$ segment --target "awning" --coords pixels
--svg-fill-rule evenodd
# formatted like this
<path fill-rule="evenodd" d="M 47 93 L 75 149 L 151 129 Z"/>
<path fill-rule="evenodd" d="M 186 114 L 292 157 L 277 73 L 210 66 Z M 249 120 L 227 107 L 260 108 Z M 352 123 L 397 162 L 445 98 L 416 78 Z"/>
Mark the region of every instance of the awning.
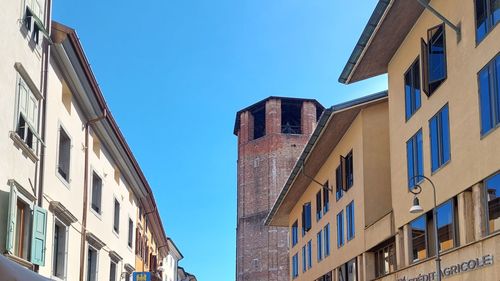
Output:
<path fill-rule="evenodd" d="M 38 274 L 10 260 L 6 257 L 0 254 L 0 275 L 2 281 L 24 281 L 28 280 L 33 281 L 54 281 L 51 279 L 49 279 Z"/>

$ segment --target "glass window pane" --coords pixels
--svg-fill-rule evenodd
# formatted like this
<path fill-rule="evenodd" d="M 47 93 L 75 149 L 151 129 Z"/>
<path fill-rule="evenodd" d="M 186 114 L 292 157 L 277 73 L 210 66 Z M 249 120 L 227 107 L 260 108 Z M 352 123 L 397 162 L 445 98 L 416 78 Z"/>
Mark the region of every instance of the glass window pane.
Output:
<path fill-rule="evenodd" d="M 344 240 L 343 231 L 344 233 L 343 226 L 343 211 L 341 211 L 337 216 L 337 246 L 340 247 L 344 244 Z"/>
<path fill-rule="evenodd" d="M 488 211 L 489 225 L 489 229 L 490 233 L 494 232 L 500 229 L 500 172 L 494 176 L 490 178 L 485 181 L 485 186 L 487 193 Z"/>
<path fill-rule="evenodd" d="M 442 149 L 442 164 L 443 164 L 447 163 L 450 159 L 451 155 L 450 148 L 450 138 L 449 117 L 449 110 L 448 106 L 446 106 L 442 109 L 441 114 L 441 123 L 442 121 L 441 127 L 442 137 L 441 135 L 442 145 L 441 143 Z"/>
<path fill-rule="evenodd" d="M 475 0 L 476 16 L 476 41 L 478 42 L 482 40 L 485 36 L 487 33 L 487 19 L 486 4 L 486 0 Z"/>
<path fill-rule="evenodd" d="M 410 223 L 410 227 L 412 244 L 412 249 L 413 261 L 416 261 L 424 259 L 427 257 L 426 234 L 426 223 L 425 216 L 421 216 Z"/>
<path fill-rule="evenodd" d="M 423 156 L 422 135 L 422 131 L 420 130 L 416 135 L 416 153 L 417 151 L 416 158 L 416 165 L 417 169 L 416 172 L 417 174 L 415 175 L 423 175 Z M 418 182 L 422 180 L 417 180 L 414 182 Z"/>
<path fill-rule="evenodd" d="M 307 247 L 308 249 L 308 268 L 311 268 L 312 266 L 312 240 L 309 240 L 308 243 Z"/>
<path fill-rule="evenodd" d="M 492 26 L 495 26 L 500 20 L 500 0 L 490 0 L 490 6 L 491 16 Z"/>
<path fill-rule="evenodd" d="M 417 60 L 413 66 L 413 80 L 414 96 L 413 98 L 414 102 L 414 106 L 413 111 L 415 112 L 420 108 L 421 104 L 421 91 L 420 70 L 420 64 L 418 58 Z"/>
<path fill-rule="evenodd" d="M 324 253 L 325 251 L 325 257 L 329 256 L 330 254 L 330 224 L 327 224 L 324 229 L 324 242 L 325 248 Z"/>
<path fill-rule="evenodd" d="M 452 201 L 449 201 L 438 207 L 437 212 L 438 238 L 440 251 L 443 251 L 454 247 L 454 239 L 453 218 L 454 214 L 453 209 L 453 205 Z"/>
<path fill-rule="evenodd" d="M 429 126 L 430 132 L 431 154 L 431 167 L 433 172 L 438 168 L 440 164 L 439 161 L 439 148 L 438 121 L 438 117 L 436 116 L 430 120 Z"/>
<path fill-rule="evenodd" d="M 445 49 L 443 26 L 439 26 L 435 30 L 431 31 L 431 35 L 429 47 L 429 81 L 432 83 L 444 79 L 446 75 Z"/>
<path fill-rule="evenodd" d="M 481 121 L 481 133 L 483 134 L 489 131 L 492 127 L 492 120 L 491 115 L 492 117 L 490 98 L 489 75 L 489 67 L 485 67 L 479 74 L 479 83 L 480 99 Z"/>
<path fill-rule="evenodd" d="M 322 231 L 320 230 L 317 234 L 317 258 L 318 262 L 322 260 L 322 252 L 323 248 L 322 241 Z"/>
<path fill-rule="evenodd" d="M 406 118 L 407 120 L 411 117 L 413 113 L 412 108 L 413 108 L 412 103 L 412 91 L 411 74 L 411 70 L 409 70 L 405 75 L 405 106 Z"/>
<path fill-rule="evenodd" d="M 410 139 L 407 143 L 407 163 L 408 183 L 408 187 L 411 188 L 415 186 L 414 173 L 415 168 L 414 165 L 414 156 L 413 139 Z"/>
<path fill-rule="evenodd" d="M 305 272 L 306 272 L 307 268 L 306 263 L 306 246 L 303 246 L 302 249 L 302 271 Z"/>
<path fill-rule="evenodd" d="M 496 90 L 495 94 L 496 106 L 496 124 L 500 123 L 500 56 L 497 56 L 495 66 L 496 64 L 496 69 L 495 67 L 496 73 Z M 500 4 L 500 1 L 498 1 L 499 2 Z"/>

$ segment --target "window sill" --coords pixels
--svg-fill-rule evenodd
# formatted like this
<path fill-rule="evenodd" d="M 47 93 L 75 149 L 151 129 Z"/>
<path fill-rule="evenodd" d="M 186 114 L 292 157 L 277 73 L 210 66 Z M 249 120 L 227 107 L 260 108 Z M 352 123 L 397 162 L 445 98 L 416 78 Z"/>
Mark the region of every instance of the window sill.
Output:
<path fill-rule="evenodd" d="M 451 158 L 450 156 L 450 160 L 449 160 L 436 169 L 435 171 L 431 171 L 431 176 L 433 176 L 446 167 L 451 162 Z"/>
<path fill-rule="evenodd" d="M 476 45 L 475 47 L 477 48 L 483 42 L 486 40 L 496 27 L 497 26 L 500 24 L 500 21 L 495 24 L 496 25 L 491 26 L 489 31 L 486 33 L 482 39 L 478 41 L 477 38 L 477 30 L 475 30 L 475 34 L 476 40 L 475 38 Z"/>
<path fill-rule="evenodd" d="M 496 125 L 491 128 L 486 132 L 481 134 L 480 140 L 482 140 L 491 134 L 495 131 L 500 127 L 500 123 L 497 123 Z"/>
<path fill-rule="evenodd" d="M 24 155 L 31 159 L 33 162 L 37 162 L 40 160 L 39 159 L 35 152 L 18 136 L 16 132 L 12 131 L 9 134 L 11 139 L 14 141 L 15 146 L 21 149 Z"/>
<path fill-rule="evenodd" d="M 91 207 L 90 208 L 90 212 L 94 214 L 98 219 L 102 221 L 102 213 L 100 213 L 96 211 Z"/>
<path fill-rule="evenodd" d="M 66 188 L 70 189 L 70 181 L 72 180 L 67 180 L 61 175 L 60 174 L 57 170 L 56 168 L 56 176 L 62 183 Z"/>
<path fill-rule="evenodd" d="M 32 263 L 24 259 L 8 253 L 7 253 L 3 255 L 12 261 L 24 267 L 30 269 L 28 270 L 33 270 L 34 266 Z"/>

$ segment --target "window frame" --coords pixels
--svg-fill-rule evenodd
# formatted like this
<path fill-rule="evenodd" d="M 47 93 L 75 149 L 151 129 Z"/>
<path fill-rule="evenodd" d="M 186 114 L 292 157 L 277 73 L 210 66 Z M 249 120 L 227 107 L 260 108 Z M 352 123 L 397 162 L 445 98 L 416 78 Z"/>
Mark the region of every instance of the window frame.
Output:
<path fill-rule="evenodd" d="M 480 43 L 484 41 L 493 30 L 499 25 L 500 21 L 500 20 L 495 23 L 492 23 L 492 16 L 491 5 L 490 7 L 491 2 L 488 0 L 480 0 L 485 4 L 486 16 L 485 20 L 486 26 L 485 25 L 486 30 L 484 35 L 482 38 L 478 39 L 478 29 L 477 22 L 478 24 L 477 11 L 477 0 L 474 0 L 474 30 L 476 47 L 480 45 Z"/>
<path fill-rule="evenodd" d="M 500 170 L 496 172 L 487 177 L 482 181 L 483 185 L 482 189 L 483 195 L 483 203 L 485 215 L 485 219 L 484 219 L 486 227 L 486 232 L 489 236 L 490 235 L 500 232 L 500 226 L 498 230 L 493 230 L 493 232 L 490 228 L 490 217 L 489 210 L 488 191 L 486 186 L 486 182 L 491 179 L 497 176 L 500 176 Z"/>
<path fill-rule="evenodd" d="M 304 235 L 312 229 L 312 206 L 311 202 L 308 202 L 304 203 L 302 211 L 302 236 L 306 236 Z M 307 214 L 309 215 L 307 221 Z M 309 210 L 308 214 L 307 211 L 307 210 Z M 309 222 L 309 224 L 306 223 Z"/>
<path fill-rule="evenodd" d="M 298 278 L 299 274 L 298 265 L 298 253 L 296 253 L 292 258 L 292 279 L 294 279 Z"/>
<path fill-rule="evenodd" d="M 312 267 L 312 239 L 307 242 L 307 264 L 308 269 L 311 269 Z"/>
<path fill-rule="evenodd" d="M 86 264 L 86 269 L 85 280 L 88 281 L 98 281 L 99 267 L 99 250 L 95 247 L 87 243 L 88 244 L 87 246 Z M 92 280 L 90 275 L 89 277 L 89 274 L 90 268 L 88 267 L 92 266 L 88 263 L 88 255 L 90 251 L 94 251 L 95 253 L 95 276 L 96 278 Z"/>
<path fill-rule="evenodd" d="M 500 70 L 496 68 L 497 60 L 500 60 L 500 51 L 490 60 L 486 64 L 486 65 L 477 72 L 478 97 L 479 111 L 479 119 L 480 133 L 481 139 L 487 136 L 498 128 L 500 127 L 500 105 L 496 109 L 497 104 L 500 104 L 500 80 L 497 84 L 495 82 L 498 78 Z M 489 109 L 490 113 L 488 117 L 490 118 L 491 126 L 489 129 L 485 130 L 483 127 L 483 119 L 482 117 L 484 109 L 482 103 L 481 75 L 483 71 L 487 71 L 488 79 L 488 91 Z M 494 80 L 492 83 L 492 79 Z"/>
<path fill-rule="evenodd" d="M 451 130 L 449 104 L 447 103 L 442 107 L 440 108 L 436 114 L 431 117 L 428 122 L 429 128 L 429 137 L 430 159 L 431 173 L 434 174 L 441 170 L 445 166 L 451 161 Z M 431 125 L 432 121 L 436 119 L 437 133 L 437 151 L 438 155 L 435 156 L 433 153 L 433 133 Z M 445 161 L 444 147 L 445 145 L 443 138 L 444 133 L 447 133 L 448 139 L 448 144 L 447 142 L 448 150 L 448 159 Z M 443 125 L 443 114 L 446 109 L 447 113 L 446 117 L 448 130 L 449 131 L 444 132 Z M 437 165 L 435 168 L 433 162 L 435 157 L 437 157 Z"/>
<path fill-rule="evenodd" d="M 291 231 L 291 235 L 292 239 L 291 240 L 292 244 L 292 248 L 298 244 L 298 220 L 294 220 L 296 221 L 292 224 Z"/>
<path fill-rule="evenodd" d="M 90 194 L 89 199 L 90 197 L 89 204 L 90 204 L 89 208 L 97 217 L 101 219 L 103 212 L 102 205 L 103 193 L 103 189 L 104 183 L 102 175 L 95 169 L 91 167 L 90 172 L 90 183 L 91 185 L 89 189 Z M 94 174 L 99 178 L 101 182 L 100 188 L 99 205 L 100 203 L 99 210 L 95 210 L 93 207 L 93 188 L 94 188 L 93 184 L 94 184 L 93 180 Z"/>
<path fill-rule="evenodd" d="M 323 201 L 322 190 L 324 188 L 321 188 L 316 194 L 316 219 L 317 223 L 320 219 L 321 220 L 323 214 L 323 210 L 322 201 Z"/>
<path fill-rule="evenodd" d="M 336 200 L 337 202 L 342 198 L 344 194 L 343 183 L 343 177 L 342 166 L 343 165 L 339 164 L 335 171 L 336 183 Z"/>
<path fill-rule="evenodd" d="M 420 54 L 411 64 L 406 71 L 403 76 L 404 83 L 405 103 L 405 121 L 409 121 L 416 113 L 420 109 L 422 104 L 421 100 L 422 84 L 421 69 Z M 411 82 L 412 86 L 410 91 L 410 100 L 411 104 L 410 107 L 411 113 L 407 112 L 408 105 L 407 102 L 408 102 L 406 94 L 406 78 L 408 74 L 411 74 Z M 417 83 L 420 88 L 420 92 L 418 95 L 418 107 L 417 104 L 417 100 L 415 86 L 415 80 L 414 82 L 415 76 L 414 77 L 415 68 L 414 70 L 416 64 L 418 64 L 416 67 L 416 71 L 418 75 L 418 79 Z"/>
<path fill-rule="evenodd" d="M 345 221 L 346 219 L 346 236 L 347 242 L 348 242 L 354 239 L 356 231 L 355 230 L 355 208 L 354 201 L 353 199 L 346 207 L 346 216 Z M 352 235 L 351 237 L 350 230 L 352 230 Z M 351 217 L 351 219 L 348 218 Z"/>
<path fill-rule="evenodd" d="M 71 157 L 73 145 L 73 141 L 72 138 L 68 132 L 68 131 L 62 123 L 61 121 L 58 121 L 57 140 L 56 158 L 56 162 L 55 169 L 56 175 L 63 184 L 68 188 L 70 188 L 71 178 Z M 61 133 L 65 134 L 69 141 L 68 162 L 67 180 L 63 175 L 61 175 L 59 171 L 60 163 L 60 157 L 61 153 L 60 149 L 61 145 Z"/>
<path fill-rule="evenodd" d="M 458 227 L 457 203 L 455 197 L 452 198 L 447 200 L 436 207 L 436 214 L 440 213 L 439 212 L 439 209 L 445 205 L 446 204 L 450 203 L 451 208 L 452 222 L 452 231 L 453 231 L 451 235 L 453 241 L 453 245 L 450 249 L 441 250 L 441 245 L 439 242 L 439 237 L 437 237 L 433 238 L 438 240 L 439 247 L 440 249 L 440 253 L 446 252 L 451 250 L 459 246 L 460 244 L 459 238 Z M 438 225 L 438 217 L 433 217 L 434 223 L 433 222 L 433 227 L 437 227 Z M 438 231 L 438 236 L 439 236 L 439 232 Z"/>
<path fill-rule="evenodd" d="M 127 240 L 127 244 L 128 248 L 132 251 L 133 250 L 134 238 L 134 231 L 135 227 L 134 226 L 134 222 L 130 216 L 129 214 L 128 219 L 128 229 Z"/>
<path fill-rule="evenodd" d="M 415 218 L 408 223 L 410 232 L 409 235 L 410 235 L 411 249 L 410 258 L 411 256 L 410 264 L 414 264 L 422 260 L 424 260 L 430 257 L 429 244 L 429 237 L 428 220 L 427 213 L 425 213 Z M 413 251 L 414 247 L 413 242 L 414 239 L 411 232 L 413 228 L 411 225 L 412 223 L 421 218 L 423 218 L 424 222 L 424 231 L 425 231 L 424 235 L 425 245 L 425 249 L 426 257 L 422 259 L 414 259 L 413 255 Z"/>
<path fill-rule="evenodd" d="M 69 230 L 69 226 L 56 216 L 54 216 L 53 227 L 53 231 L 52 254 L 52 261 L 51 274 L 52 278 L 56 278 L 62 280 L 66 280 L 67 278 L 68 260 L 68 254 Z M 63 276 L 62 278 L 55 274 L 55 266 L 57 266 L 55 260 L 57 253 L 55 253 L 55 245 L 56 247 L 55 236 L 56 224 L 58 224 L 64 228 L 64 234 L 65 232 L 64 241 L 64 247 L 65 245 L 64 252 L 65 252 L 63 256 Z"/>
<path fill-rule="evenodd" d="M 447 79 L 448 75 L 447 55 L 447 51 L 446 28 L 444 21 L 443 23 L 437 25 L 432 27 L 427 30 L 427 41 L 421 39 L 421 57 L 422 67 L 421 65 L 422 74 L 421 72 L 422 89 L 429 99 Z M 444 76 L 439 79 L 431 81 L 430 75 L 430 71 L 431 49 L 433 45 L 431 41 L 432 41 L 432 32 L 439 29 L 440 27 L 442 31 L 443 43 L 444 69 L 443 68 Z"/>
<path fill-rule="evenodd" d="M 322 229 L 320 229 L 316 236 L 317 240 L 317 261 L 318 263 L 322 261 L 323 259 L 323 234 Z"/>
<path fill-rule="evenodd" d="M 323 212 L 324 216 L 329 210 L 330 198 L 329 191 L 330 193 L 329 185 L 329 181 L 326 181 L 322 188 L 323 192 Z"/>
<path fill-rule="evenodd" d="M 338 212 L 336 216 L 337 234 L 337 248 L 340 248 L 344 246 L 345 244 L 344 216 L 344 210 L 340 210 L 340 212 Z M 341 218 L 340 220 L 338 219 Z"/>
<path fill-rule="evenodd" d="M 331 251 L 330 244 L 331 231 L 330 228 L 330 223 L 327 223 L 323 229 L 324 239 L 324 256 L 325 258 L 329 256 L 330 256 Z"/>
<path fill-rule="evenodd" d="M 421 127 L 417 132 L 410 137 L 406 142 L 406 154 L 407 166 L 406 164 L 407 172 L 407 180 L 408 192 L 413 189 L 417 185 L 419 184 L 425 179 L 421 178 L 416 178 L 416 176 L 424 174 L 425 168 L 423 157 L 424 152 L 423 149 L 423 131 Z M 413 170 L 412 172 L 414 176 L 410 177 L 410 168 L 409 166 L 410 162 L 408 156 L 408 144 L 411 140 L 412 144 L 412 151 L 413 159 L 412 159 Z M 418 135 L 420 134 L 421 143 L 420 144 L 420 151 L 418 145 Z M 415 155 L 417 155 L 419 151 L 421 152 L 420 157 L 415 159 Z M 418 165 L 420 161 L 422 167 L 420 172 Z"/>

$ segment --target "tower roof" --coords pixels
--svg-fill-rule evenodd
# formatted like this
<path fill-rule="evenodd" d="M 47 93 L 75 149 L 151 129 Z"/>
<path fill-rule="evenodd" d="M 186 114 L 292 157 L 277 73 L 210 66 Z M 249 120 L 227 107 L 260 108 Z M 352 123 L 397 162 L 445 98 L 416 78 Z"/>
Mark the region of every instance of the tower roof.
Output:
<path fill-rule="evenodd" d="M 236 113 L 235 125 L 234 126 L 234 132 L 233 130 L 234 135 L 237 135 L 240 127 L 240 117 L 241 113 L 255 109 L 260 107 L 264 105 L 268 101 L 274 99 L 293 101 L 306 101 L 313 102 L 316 106 L 316 108 L 318 108 L 322 110 L 322 112 L 325 108 L 315 99 L 302 98 L 284 97 L 275 96 L 271 96 L 269 97 L 264 99 L 245 108 L 240 110 Z"/>

